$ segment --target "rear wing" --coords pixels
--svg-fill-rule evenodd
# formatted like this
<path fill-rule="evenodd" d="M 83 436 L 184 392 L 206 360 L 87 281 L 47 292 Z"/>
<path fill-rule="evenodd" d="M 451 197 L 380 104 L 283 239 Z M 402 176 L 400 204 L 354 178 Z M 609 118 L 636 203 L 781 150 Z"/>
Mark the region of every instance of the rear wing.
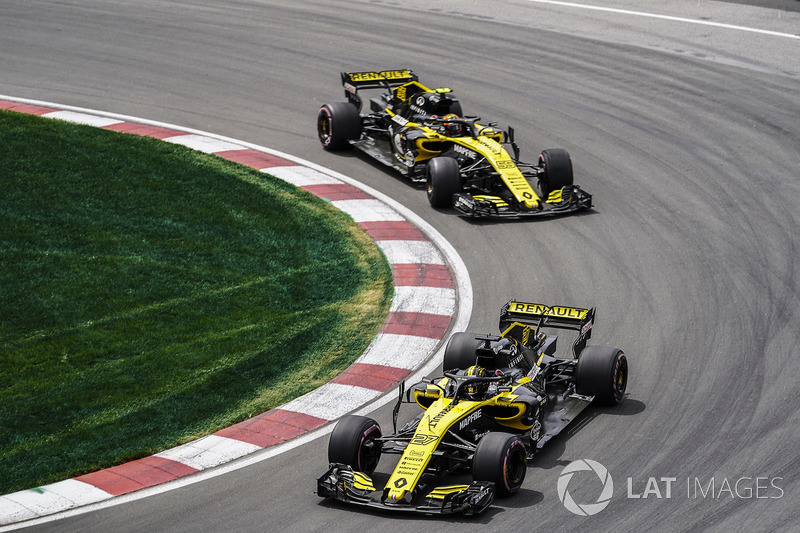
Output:
<path fill-rule="evenodd" d="M 398 70 L 388 70 L 377 72 L 370 71 L 366 72 L 341 72 L 342 83 L 347 91 L 349 86 L 353 88 L 347 92 L 353 92 L 352 89 L 376 89 L 390 87 L 395 87 L 413 81 L 418 81 L 418 76 L 408 69 L 402 69 Z"/>
<path fill-rule="evenodd" d="M 389 89 L 403 85 L 410 82 L 418 82 L 418 76 L 408 69 L 402 69 L 398 70 L 388 70 L 377 72 L 372 71 L 360 72 L 341 72 L 341 77 L 345 95 L 349 102 L 356 106 L 360 111 L 362 107 L 362 100 L 358 93 L 359 90 L 368 89 Z"/>
<path fill-rule="evenodd" d="M 574 355 L 577 358 L 591 336 L 591 332 L 595 318 L 596 308 L 584 308 L 561 306 L 549 306 L 541 304 L 522 302 L 511 300 L 501 309 L 500 318 L 500 331 L 504 332 L 516 324 L 538 327 L 539 326 L 578 331 L 578 335 L 573 346 Z"/>

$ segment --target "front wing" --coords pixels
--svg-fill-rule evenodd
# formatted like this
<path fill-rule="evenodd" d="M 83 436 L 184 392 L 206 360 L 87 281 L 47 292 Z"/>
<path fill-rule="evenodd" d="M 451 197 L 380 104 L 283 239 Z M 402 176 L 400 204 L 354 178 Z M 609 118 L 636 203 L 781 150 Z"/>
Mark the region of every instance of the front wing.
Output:
<path fill-rule="evenodd" d="M 376 490 L 372 481 L 366 474 L 354 471 L 347 465 L 334 463 L 330 465 L 330 469 L 317 479 L 317 493 L 320 497 L 329 498 L 353 504 L 394 511 L 408 511 L 429 514 L 444 514 L 461 513 L 465 515 L 475 515 L 481 513 L 493 502 L 495 491 L 494 483 L 473 481 L 470 485 L 459 485 L 436 487 L 429 491 L 425 490 L 408 500 L 393 501 L 386 498 L 384 490 Z"/>
<path fill-rule="evenodd" d="M 524 210 L 509 204 L 500 197 L 459 193 L 453 194 L 453 207 L 463 215 L 474 217 L 503 218 L 515 218 L 553 216 L 568 214 L 592 207 L 592 195 L 573 185 L 564 187 L 551 192 L 547 199 L 536 208 L 529 210 Z"/>

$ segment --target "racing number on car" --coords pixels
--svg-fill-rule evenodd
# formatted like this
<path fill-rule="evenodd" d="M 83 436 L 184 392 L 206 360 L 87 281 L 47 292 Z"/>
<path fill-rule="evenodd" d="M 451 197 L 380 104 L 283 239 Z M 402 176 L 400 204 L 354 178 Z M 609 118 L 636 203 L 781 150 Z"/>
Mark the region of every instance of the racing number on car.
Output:
<path fill-rule="evenodd" d="M 431 435 L 419 434 L 421 435 L 415 435 L 411 440 L 409 444 L 412 445 L 425 446 L 437 440 L 437 436 Z"/>
<path fill-rule="evenodd" d="M 500 169 L 510 169 L 515 168 L 515 164 L 511 161 L 507 160 L 499 160 L 501 161 L 496 161 L 497 168 Z"/>

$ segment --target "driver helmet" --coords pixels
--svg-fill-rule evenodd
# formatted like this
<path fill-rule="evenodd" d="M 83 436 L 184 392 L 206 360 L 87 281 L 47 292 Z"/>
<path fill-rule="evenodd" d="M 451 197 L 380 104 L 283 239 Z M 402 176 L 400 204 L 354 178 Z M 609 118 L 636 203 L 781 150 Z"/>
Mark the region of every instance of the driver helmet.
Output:
<path fill-rule="evenodd" d="M 485 397 L 489 386 L 489 382 L 481 382 L 477 383 L 472 383 L 466 386 L 466 394 L 467 398 L 473 401 L 480 401 Z M 470 377 L 488 377 L 489 375 L 484 367 L 473 365 L 464 372 L 464 375 Z"/>
<path fill-rule="evenodd" d="M 454 113 L 450 113 L 443 116 L 444 124 L 444 129 L 446 134 L 451 137 L 461 136 L 463 131 L 462 124 L 457 122 L 448 122 L 448 120 L 453 120 L 461 118 Z"/>

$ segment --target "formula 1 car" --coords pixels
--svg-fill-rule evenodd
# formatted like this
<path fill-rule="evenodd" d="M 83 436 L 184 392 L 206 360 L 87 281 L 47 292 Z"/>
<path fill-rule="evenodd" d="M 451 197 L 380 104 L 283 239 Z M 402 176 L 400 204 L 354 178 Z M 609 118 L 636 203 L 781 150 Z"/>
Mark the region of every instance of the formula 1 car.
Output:
<path fill-rule="evenodd" d="M 461 104 L 449 88 L 431 89 L 419 83 L 417 75 L 408 69 L 377 72 L 341 72 L 347 102 L 328 103 L 321 106 L 317 118 L 317 132 L 324 149 L 339 150 L 354 147 L 416 182 L 426 182 L 429 202 L 434 207 L 454 207 L 461 215 L 498 218 L 559 215 L 592 208 L 592 196 L 573 184 L 572 162 L 566 149 L 550 149 L 542 151 L 537 165 L 521 162 L 512 127 L 503 132 L 493 121 L 483 126 L 478 116 L 463 116 Z M 363 106 L 361 91 L 381 88 L 383 93 L 369 99 L 369 112 L 360 114 Z M 536 181 L 542 196 L 537 195 L 530 183 Z M 512 155 L 504 148 L 504 144 L 511 147 Z"/>
<path fill-rule="evenodd" d="M 349 415 L 339 420 L 330 437 L 328 451 L 329 469 L 316 480 L 318 496 L 375 508 L 437 514 L 461 513 L 471 515 L 483 512 L 497 496 L 511 496 L 523 485 L 528 460 L 592 402 L 611 406 L 622 401 L 628 380 L 628 365 L 626 355 L 617 348 L 588 346 L 596 310 L 510 301 L 500 312 L 500 336 L 462 332 L 452 335 L 445 349 L 442 377 L 426 378 L 406 390 L 402 383 L 393 413 L 394 433 L 384 436 L 378 423 L 369 417 Z M 372 476 L 383 453 L 401 456 L 383 487 L 375 483 Z M 545 333 L 544 328 L 577 331 L 569 357 L 555 357 L 558 335 Z M 410 403 L 414 402 L 424 411 L 397 430 L 397 419 L 401 404 Z M 438 485 L 439 476 L 469 469 L 473 482 L 466 484 Z"/>

